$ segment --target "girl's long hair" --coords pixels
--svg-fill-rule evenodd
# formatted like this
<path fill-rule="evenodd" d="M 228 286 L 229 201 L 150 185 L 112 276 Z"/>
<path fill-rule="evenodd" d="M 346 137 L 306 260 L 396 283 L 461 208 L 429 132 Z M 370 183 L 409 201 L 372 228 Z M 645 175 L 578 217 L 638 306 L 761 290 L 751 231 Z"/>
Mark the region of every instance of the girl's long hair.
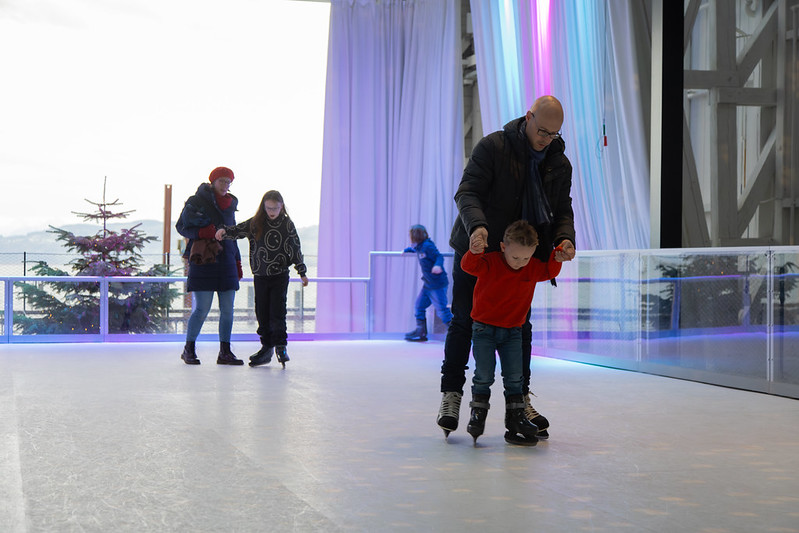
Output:
<path fill-rule="evenodd" d="M 256 240 L 260 240 L 263 235 L 268 217 L 264 205 L 265 201 L 270 200 L 280 203 L 282 207 L 281 210 L 280 215 L 288 215 L 282 195 L 277 190 L 271 190 L 266 192 L 262 198 L 257 211 L 253 218 L 252 226 L 254 229 Z"/>

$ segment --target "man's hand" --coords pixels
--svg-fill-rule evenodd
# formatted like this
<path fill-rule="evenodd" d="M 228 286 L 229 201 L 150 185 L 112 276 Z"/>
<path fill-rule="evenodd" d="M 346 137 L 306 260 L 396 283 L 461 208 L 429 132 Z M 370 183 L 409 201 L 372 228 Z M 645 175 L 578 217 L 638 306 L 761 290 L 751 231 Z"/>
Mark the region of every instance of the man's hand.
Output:
<path fill-rule="evenodd" d="M 215 239 L 219 241 L 223 240 L 226 234 L 226 232 L 224 229 L 220 229 L 218 230 L 217 230 L 215 235 Z"/>
<path fill-rule="evenodd" d="M 576 253 L 575 247 L 571 241 L 567 240 L 563 240 L 558 247 L 555 248 L 555 260 L 559 262 L 567 261 L 571 261 L 575 257 Z"/>
<path fill-rule="evenodd" d="M 488 246 L 487 242 L 488 236 L 488 230 L 484 227 L 479 227 L 470 235 L 470 240 L 469 247 L 471 252 L 476 255 L 482 254 Z"/>
<path fill-rule="evenodd" d="M 434 265 L 431 269 L 431 273 L 436 274 L 440 274 L 444 271 L 443 270 L 439 265 Z"/>

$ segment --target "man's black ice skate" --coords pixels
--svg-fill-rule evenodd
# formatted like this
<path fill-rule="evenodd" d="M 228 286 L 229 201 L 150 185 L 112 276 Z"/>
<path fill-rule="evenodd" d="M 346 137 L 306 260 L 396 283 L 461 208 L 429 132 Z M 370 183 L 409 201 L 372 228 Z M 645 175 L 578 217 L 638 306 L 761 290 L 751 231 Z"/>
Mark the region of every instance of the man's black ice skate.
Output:
<path fill-rule="evenodd" d="M 275 346 L 275 352 L 278 363 L 279 361 L 282 365 L 285 369 L 285 363 L 289 361 L 290 359 L 287 353 L 285 345 Z"/>
<path fill-rule="evenodd" d="M 456 430 L 458 426 L 459 411 L 462 397 L 462 393 L 458 392 L 444 392 L 442 396 L 442 400 L 437 419 L 438 426 L 444 431 L 445 437 L 448 437 L 449 433 Z"/>
<path fill-rule="evenodd" d="M 549 438 L 548 430 L 549 424 L 548 420 L 533 407 L 531 403 L 530 396 L 534 396 L 532 392 L 528 392 L 524 397 L 525 405 L 525 415 L 530 422 L 538 427 L 537 439 L 544 440 Z"/>
<path fill-rule="evenodd" d="M 405 334 L 405 340 L 413 342 L 424 342 L 428 340 L 427 333 L 426 320 L 422 320 L 416 319 L 416 328 L 412 331 Z"/>
<path fill-rule="evenodd" d="M 473 437 L 475 447 L 477 442 L 477 438 L 484 433 L 485 423 L 487 417 L 487 413 L 490 407 L 489 401 L 490 395 L 485 395 L 475 394 L 472 401 L 470 404 L 471 410 L 470 419 L 467 428 L 467 432 Z"/>
<path fill-rule="evenodd" d="M 525 415 L 525 406 L 522 395 L 513 395 L 506 398 L 506 407 L 505 424 L 507 431 L 505 435 L 505 441 L 511 444 L 529 446 L 535 446 L 538 441 L 538 427 L 530 422 Z"/>
<path fill-rule="evenodd" d="M 262 346 L 258 352 L 250 356 L 249 367 L 255 367 L 267 364 L 271 362 L 273 354 L 274 348 L 271 346 Z"/>
<path fill-rule="evenodd" d="M 504 436 L 504 440 L 509 444 L 520 446 L 536 446 L 538 442 L 538 437 L 532 437 L 528 438 L 521 434 L 515 434 L 510 431 L 506 431 Z"/>

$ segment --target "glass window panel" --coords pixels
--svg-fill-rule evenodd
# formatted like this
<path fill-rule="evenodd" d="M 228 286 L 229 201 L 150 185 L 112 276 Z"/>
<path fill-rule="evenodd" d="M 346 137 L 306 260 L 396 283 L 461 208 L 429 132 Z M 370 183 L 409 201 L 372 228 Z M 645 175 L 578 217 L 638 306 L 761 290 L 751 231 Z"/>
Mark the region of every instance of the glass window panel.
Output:
<path fill-rule="evenodd" d="M 100 334 L 100 282 L 49 281 L 14 282 L 14 335 L 55 335 Z"/>

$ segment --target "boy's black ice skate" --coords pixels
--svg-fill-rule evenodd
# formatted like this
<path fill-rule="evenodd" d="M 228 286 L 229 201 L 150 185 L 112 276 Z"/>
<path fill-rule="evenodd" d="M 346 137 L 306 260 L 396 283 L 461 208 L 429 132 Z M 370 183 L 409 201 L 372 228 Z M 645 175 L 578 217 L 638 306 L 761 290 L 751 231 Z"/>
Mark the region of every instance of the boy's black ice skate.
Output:
<path fill-rule="evenodd" d="M 428 340 L 427 333 L 426 320 L 420 320 L 416 319 L 416 328 L 413 330 L 405 334 L 404 340 L 414 342 L 424 342 Z"/>
<path fill-rule="evenodd" d="M 467 428 L 467 432 L 473 437 L 475 447 L 477 442 L 477 438 L 484 433 L 485 423 L 487 417 L 487 413 L 490 407 L 489 401 L 490 395 L 485 395 L 475 394 L 472 401 L 470 404 L 471 410 L 470 419 Z"/>
<path fill-rule="evenodd" d="M 251 367 L 255 367 L 267 364 L 271 362 L 273 354 L 274 348 L 271 346 L 262 346 L 259 351 L 249 357 L 250 360 L 249 365 Z"/>
<path fill-rule="evenodd" d="M 459 412 L 462 397 L 462 393 L 458 392 L 444 392 L 442 396 L 442 400 L 437 419 L 438 426 L 444 431 L 445 437 L 448 437 L 449 433 L 456 430 L 458 426 Z"/>
<path fill-rule="evenodd" d="M 285 345 L 275 346 L 275 352 L 278 363 L 279 361 L 282 365 L 285 369 L 285 363 L 289 361 L 290 359 L 287 353 Z"/>
<path fill-rule="evenodd" d="M 522 395 L 513 395 L 506 398 L 506 409 L 505 424 L 507 431 L 505 435 L 505 441 L 511 444 L 529 446 L 535 446 L 538 441 L 538 427 L 530 422 L 525 415 L 525 406 Z"/>

